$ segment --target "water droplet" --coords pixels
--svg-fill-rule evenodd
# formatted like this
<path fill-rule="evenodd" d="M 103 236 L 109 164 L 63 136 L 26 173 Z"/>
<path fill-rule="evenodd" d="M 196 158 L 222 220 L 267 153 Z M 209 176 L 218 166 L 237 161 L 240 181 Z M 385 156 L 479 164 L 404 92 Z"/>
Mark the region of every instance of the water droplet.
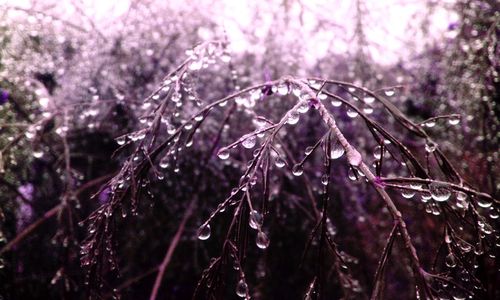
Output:
<path fill-rule="evenodd" d="M 28 140 L 30 140 L 34 138 L 36 134 L 33 129 L 30 128 L 30 129 L 25 132 L 25 135 Z"/>
<path fill-rule="evenodd" d="M 277 157 L 275 161 L 275 166 L 278 168 L 283 168 L 285 166 L 285 162 L 281 157 Z"/>
<path fill-rule="evenodd" d="M 331 150 L 330 157 L 332 159 L 337 159 L 341 157 L 345 152 L 344 147 L 343 149 L 342 145 L 338 142 L 333 145 Z"/>
<path fill-rule="evenodd" d="M 292 170 L 292 174 L 295 176 L 299 176 L 303 174 L 303 166 L 301 164 L 297 164 L 293 166 Z"/>
<path fill-rule="evenodd" d="M 402 192 L 402 196 L 407 199 L 410 199 L 414 197 L 415 193 L 414 191 L 410 190 L 403 190 Z"/>
<path fill-rule="evenodd" d="M 260 231 L 259 231 L 257 235 L 256 242 L 257 247 L 258 247 L 261 249 L 266 249 L 269 245 L 270 242 L 267 236 L 264 232 Z"/>
<path fill-rule="evenodd" d="M 354 172 L 356 172 L 353 168 L 349 168 L 348 173 L 348 178 L 352 181 L 356 181 L 357 179 L 356 173 Z"/>
<path fill-rule="evenodd" d="M 250 213 L 249 220 L 249 226 L 254 229 L 260 229 L 263 223 L 263 216 L 258 211 L 254 210 L 253 209 Z"/>
<path fill-rule="evenodd" d="M 169 160 L 168 156 L 166 156 L 162 158 L 159 163 L 160 168 L 164 169 L 167 168 L 168 168 L 169 164 Z"/>
<path fill-rule="evenodd" d="M 255 135 L 251 135 L 247 137 L 242 141 L 243 148 L 249 149 L 253 148 L 256 144 L 256 137 Z"/>
<path fill-rule="evenodd" d="M 176 132 L 176 128 L 171 124 L 168 124 L 167 127 L 167 133 L 171 135 L 175 133 Z"/>
<path fill-rule="evenodd" d="M 198 59 L 199 60 L 196 60 L 192 61 L 189 65 L 189 69 L 193 71 L 196 71 L 201 69 L 203 65 L 203 61 Z"/>
<path fill-rule="evenodd" d="M 471 251 L 472 249 L 472 245 L 471 245 L 465 241 L 461 240 L 460 239 L 457 243 L 459 247 L 463 252 L 467 253 Z"/>
<path fill-rule="evenodd" d="M 332 106 L 336 107 L 340 107 L 342 104 L 342 102 L 338 100 L 332 100 L 331 102 Z"/>
<path fill-rule="evenodd" d="M 450 197 L 451 196 L 451 192 L 447 187 L 438 185 L 431 185 L 430 188 L 431 196 L 435 201 L 439 202 L 443 202 L 447 201 Z"/>
<path fill-rule="evenodd" d="M 445 264 L 450 268 L 454 268 L 456 265 L 456 259 L 453 253 L 449 253 L 445 258 Z"/>
<path fill-rule="evenodd" d="M 293 125 L 297 124 L 300 118 L 300 117 L 299 113 L 295 112 L 296 111 L 292 111 L 288 113 L 288 117 L 286 122 L 291 125 Z"/>
<path fill-rule="evenodd" d="M 425 148 L 426 152 L 431 153 L 435 151 L 436 149 L 436 144 L 433 142 L 428 142 L 427 144 L 426 142 Z"/>
<path fill-rule="evenodd" d="M 481 226 L 481 231 L 486 234 L 488 235 L 492 233 L 493 233 L 493 229 L 491 225 L 487 223 L 483 223 L 483 226 Z"/>
<path fill-rule="evenodd" d="M 358 116 L 358 112 L 356 110 L 352 109 L 348 109 L 347 112 L 347 116 L 351 118 L 354 118 Z"/>
<path fill-rule="evenodd" d="M 384 94 L 389 97 L 393 96 L 395 93 L 395 89 L 393 88 L 388 89 L 384 90 Z"/>
<path fill-rule="evenodd" d="M 431 128 L 435 126 L 436 124 L 436 122 L 434 121 L 428 121 L 423 124 L 427 127 L 430 128 Z"/>
<path fill-rule="evenodd" d="M 312 146 L 310 146 L 306 148 L 305 151 L 305 155 L 307 155 L 311 154 L 314 149 L 314 147 Z"/>
<path fill-rule="evenodd" d="M 241 279 L 238 283 L 236 288 L 236 292 L 237 296 L 241 297 L 242 298 L 246 297 L 248 291 L 248 287 L 244 279 Z"/>
<path fill-rule="evenodd" d="M 365 98 L 363 99 L 365 103 L 370 104 L 374 102 L 375 100 L 375 98 L 371 96 L 365 96 L 367 97 L 363 97 Z"/>
<path fill-rule="evenodd" d="M 206 240 L 210 237 L 211 233 L 211 229 L 209 224 L 206 224 L 201 226 L 198 231 L 198 239 L 202 240 Z"/>
<path fill-rule="evenodd" d="M 422 189 L 422 185 L 417 183 L 412 183 L 414 184 L 410 184 L 410 187 L 417 190 L 421 190 Z"/>
<path fill-rule="evenodd" d="M 303 102 L 297 107 L 297 111 L 302 114 L 308 112 L 310 108 L 309 104 L 307 102 Z"/>
<path fill-rule="evenodd" d="M 363 112 L 368 115 L 372 114 L 374 110 L 372 109 L 374 108 L 369 107 L 365 107 L 364 109 L 363 107 Z"/>
<path fill-rule="evenodd" d="M 219 159 L 224 160 L 228 159 L 230 155 L 229 150 L 225 149 L 225 148 L 218 150 L 217 157 L 218 155 Z"/>
<path fill-rule="evenodd" d="M 460 123 L 460 119 L 458 118 L 450 118 L 448 121 L 449 124 L 452 125 L 458 125 Z"/>
<path fill-rule="evenodd" d="M 181 99 L 181 94 L 178 92 L 174 92 L 171 97 L 171 101 L 175 102 L 176 103 L 180 101 Z"/>
<path fill-rule="evenodd" d="M 289 92 L 289 86 L 286 84 L 280 84 L 279 86 L 278 84 L 277 90 L 278 94 L 283 95 L 287 95 Z"/>
<path fill-rule="evenodd" d="M 458 193 L 457 191 L 456 197 L 458 201 L 465 201 L 467 197 L 467 194 L 463 192 L 459 191 Z"/>
<path fill-rule="evenodd" d="M 324 174 L 321 178 L 321 183 L 326 186 L 328 183 L 329 182 L 329 178 L 328 174 Z"/>
<path fill-rule="evenodd" d="M 376 147 L 375 147 L 373 155 L 376 160 L 380 160 L 382 156 L 381 152 L 381 148 L 382 147 L 378 146 Z"/>
<path fill-rule="evenodd" d="M 33 151 L 33 157 L 38 158 L 44 157 L 43 156 L 44 152 L 40 150 L 36 151 Z"/>
<path fill-rule="evenodd" d="M 490 208 L 492 206 L 493 202 L 494 201 L 490 201 L 484 198 L 480 197 L 479 199 L 478 197 L 477 203 L 480 207 L 485 208 Z"/>
<path fill-rule="evenodd" d="M 117 138 L 116 139 L 117 144 L 121 146 L 122 145 L 124 145 L 126 141 L 126 137 L 125 136 L 121 136 Z"/>
<path fill-rule="evenodd" d="M 431 199 L 432 199 L 432 197 L 430 193 L 425 192 L 421 194 L 421 198 L 422 202 L 426 203 L 427 202 Z"/>

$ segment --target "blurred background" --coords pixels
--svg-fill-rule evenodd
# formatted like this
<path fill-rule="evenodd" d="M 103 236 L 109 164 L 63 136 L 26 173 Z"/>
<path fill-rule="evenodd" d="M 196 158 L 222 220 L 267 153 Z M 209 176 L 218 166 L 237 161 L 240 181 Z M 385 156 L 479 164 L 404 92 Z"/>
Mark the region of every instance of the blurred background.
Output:
<path fill-rule="evenodd" d="M 204 243 L 196 239 L 198 227 L 236 185 L 252 153 L 233 154 L 230 162 L 221 163 L 214 151 L 253 130 L 255 113 L 275 120 L 291 106 L 276 99 L 259 108 L 236 109 L 236 114 L 213 145 L 225 112 L 216 113 L 195 142 L 161 178 L 150 178 L 144 201 L 126 206 L 113 223 L 114 268 L 87 271 L 81 266 L 80 247 L 88 232 L 84 219 L 110 199 L 106 191 L 98 189 L 115 175 L 132 151 L 127 148 L 112 156 L 121 145 L 118 137 L 142 128 L 150 105 L 143 102 L 201 43 L 214 42 L 221 47 L 218 61 L 208 61 L 201 71 L 187 79 L 185 94 L 208 103 L 245 87 L 286 76 L 331 78 L 382 92 L 412 121 L 422 124 L 470 185 L 498 200 L 498 160 L 500 76 L 500 3 L 495 0 L 341 0 L 197 1 L 0 0 L 0 299 L 71 299 L 100 298 L 149 299 L 157 268 L 177 231 L 181 233 L 157 299 L 190 299 L 204 270 L 219 253 L 230 220 L 228 212 L 212 225 L 212 237 Z M 319 258 L 300 259 L 315 222 L 307 198 L 320 192 L 321 162 L 319 156 L 305 172 L 309 179 L 296 182 L 287 170 L 273 173 L 269 214 L 265 222 L 272 244 L 265 252 L 249 247 L 245 264 L 250 293 L 254 299 L 303 299 Z M 341 164 L 334 166 L 334 203 L 331 207 L 331 233 L 347 261 L 354 280 L 347 286 L 332 273 L 326 299 L 368 299 L 377 263 L 393 223 L 390 215 L 367 185 L 349 180 L 349 169 Z M 462 256 L 478 272 L 474 274 L 444 266 L 443 229 L 451 224 L 436 205 L 401 198 L 399 202 L 423 264 L 433 271 L 456 275 L 462 284 L 477 292 L 469 299 L 498 299 L 498 246 L 488 255 Z M 296 160 L 325 133 L 318 118 L 310 114 L 281 136 L 285 148 Z M 414 299 L 415 293 L 402 251 L 395 249 L 393 267 L 387 273 L 385 299 Z M 368 130 L 344 114 L 338 116 L 341 129 L 368 157 L 373 157 L 374 143 Z M 369 114 L 411 149 L 423 154 L 426 142 L 411 136 L 374 104 Z M 494 229 L 498 227 L 498 203 L 478 208 Z M 238 299 L 234 291 L 238 277 L 227 270 L 227 292 L 218 294 L 220 299 Z M 460 289 L 439 286 L 440 299 L 467 299 Z M 185 119 L 196 110 L 197 105 L 185 105 L 165 126 Z M 459 113 L 461 122 L 449 122 L 445 119 L 424 123 L 431 117 Z M 408 175 L 395 163 L 387 168 L 387 175 Z M 476 241 L 474 230 L 461 229 L 463 240 Z M 179 227 L 194 196 L 195 212 Z M 100 279 L 99 288 L 85 283 L 97 275 Z M 489 234 L 499 246 L 498 230 Z M 428 168 L 435 170 L 438 163 L 427 161 Z M 466 215 L 467 207 L 455 210 Z M 425 154 L 416 157 L 425 162 Z"/>

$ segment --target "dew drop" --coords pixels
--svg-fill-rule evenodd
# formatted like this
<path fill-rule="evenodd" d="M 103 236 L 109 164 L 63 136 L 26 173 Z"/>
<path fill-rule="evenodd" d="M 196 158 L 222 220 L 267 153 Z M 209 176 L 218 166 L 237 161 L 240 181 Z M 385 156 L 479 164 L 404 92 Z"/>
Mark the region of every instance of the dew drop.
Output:
<path fill-rule="evenodd" d="M 431 196 L 435 201 L 439 202 L 443 202 L 447 201 L 450 197 L 451 195 L 451 191 L 446 187 L 438 185 L 432 185 L 430 188 Z"/>
<path fill-rule="evenodd" d="M 303 174 L 303 166 L 301 164 L 297 164 L 293 166 L 292 170 L 292 174 L 295 176 L 299 176 Z"/>
<path fill-rule="evenodd" d="M 246 297 L 248 290 L 248 286 L 244 280 L 245 279 L 240 279 L 240 280 L 237 285 L 236 290 L 237 297 L 238 296 L 242 298 Z"/>
<path fill-rule="evenodd" d="M 342 104 L 342 102 L 338 100 L 332 100 L 331 102 L 332 106 L 336 107 L 340 107 Z"/>
<path fill-rule="evenodd" d="M 223 148 L 218 151 L 217 156 L 220 158 L 218 159 L 224 160 L 228 159 L 230 155 L 229 150 Z"/>
<path fill-rule="evenodd" d="M 266 249 L 269 245 L 270 242 L 267 236 L 264 232 L 260 231 L 259 232 L 257 235 L 256 242 L 257 247 L 258 247 L 261 249 Z"/>
<path fill-rule="evenodd" d="M 309 107 L 310 108 L 308 103 L 306 102 L 302 102 L 297 108 L 297 112 L 301 113 L 302 114 L 307 113 L 309 111 Z"/>
<path fill-rule="evenodd" d="M 26 138 L 29 140 L 33 139 L 35 136 L 36 135 L 34 131 L 30 129 L 31 130 L 26 131 L 25 134 Z"/>
<path fill-rule="evenodd" d="M 410 190 L 405 190 L 403 191 L 402 192 L 402 196 L 407 199 L 410 199 L 414 197 L 415 193 L 414 191 Z"/>
<path fill-rule="evenodd" d="M 121 146 L 122 145 L 124 145 L 126 141 L 126 137 L 125 136 L 121 136 L 117 138 L 116 139 L 117 144 Z"/>
<path fill-rule="evenodd" d="M 247 149 L 249 149 L 253 148 L 256 144 L 256 136 L 254 135 L 253 135 L 246 137 L 242 142 L 242 146 Z"/>
<path fill-rule="evenodd" d="M 420 190 L 422 189 L 422 185 L 417 183 L 412 183 L 414 184 L 410 184 L 410 187 L 414 189 Z"/>
<path fill-rule="evenodd" d="M 426 152 L 431 153 L 435 151 L 436 149 L 436 144 L 434 142 L 430 142 L 426 144 L 425 147 Z"/>
<path fill-rule="evenodd" d="M 43 151 L 34 151 L 33 153 L 33 157 L 38 158 L 39 158 L 43 157 L 43 153 L 44 155 Z"/>
<path fill-rule="evenodd" d="M 386 89 L 384 92 L 385 95 L 389 97 L 393 97 L 391 96 L 395 95 L 395 89 L 391 88 L 390 89 Z"/>
<path fill-rule="evenodd" d="M 446 266 L 450 268 L 454 268 L 456 265 L 456 259 L 453 253 L 449 253 L 445 258 L 445 262 Z"/>
<path fill-rule="evenodd" d="M 485 208 L 490 208 L 492 206 L 493 202 L 494 201 L 489 201 L 483 198 L 479 198 L 477 201 L 477 203 L 480 207 Z"/>
<path fill-rule="evenodd" d="M 353 109 L 348 109 L 347 112 L 347 116 L 351 118 L 354 118 L 358 116 L 358 112 Z"/>
<path fill-rule="evenodd" d="M 330 158 L 333 159 L 337 159 L 343 156 L 344 155 L 345 151 L 341 144 L 337 142 L 333 146 L 330 153 Z"/>
<path fill-rule="evenodd" d="M 459 240 L 457 244 L 458 244 L 459 248 L 464 252 L 467 253 L 471 251 L 473 246 L 468 243 L 462 240 Z"/>
<path fill-rule="evenodd" d="M 363 99 L 365 103 L 370 104 L 374 102 L 375 100 L 375 98 L 371 96 L 365 96 L 367 97 L 363 97 L 365 98 Z"/>
<path fill-rule="evenodd" d="M 429 128 L 433 128 L 436 124 L 436 122 L 434 121 L 428 121 L 424 123 L 425 126 Z"/>
<path fill-rule="evenodd" d="M 448 123 L 451 125 L 458 125 L 460 123 L 460 119 L 458 118 L 452 118 L 448 120 Z"/>
<path fill-rule="evenodd" d="M 279 86 L 278 84 L 277 90 L 278 94 L 283 95 L 285 95 L 289 94 L 289 86 L 286 84 L 280 84 Z"/>
<path fill-rule="evenodd" d="M 171 135 L 175 133 L 176 132 L 176 128 L 172 125 L 171 124 L 167 125 L 167 133 Z"/>
<path fill-rule="evenodd" d="M 180 101 L 181 99 L 181 94 L 178 92 L 174 92 L 171 97 L 171 101 L 175 102 L 176 103 Z"/>
<path fill-rule="evenodd" d="M 328 174 L 324 174 L 321 178 L 321 183 L 326 186 L 328 183 L 329 182 L 329 178 Z"/>
<path fill-rule="evenodd" d="M 289 112 L 288 117 L 286 122 L 291 125 L 293 125 L 297 124 L 300 118 L 300 116 L 297 112 L 293 111 L 291 112 Z"/>
<path fill-rule="evenodd" d="M 426 203 L 427 202 L 431 199 L 432 199 L 432 195 L 429 193 L 426 192 L 421 194 L 421 198 L 422 202 Z"/>
<path fill-rule="evenodd" d="M 193 71 L 196 71 L 201 69 L 203 65 L 203 61 L 201 60 L 195 60 L 190 63 L 188 68 Z"/>
<path fill-rule="evenodd" d="M 169 164 L 169 161 L 168 156 L 166 156 L 160 160 L 159 165 L 160 168 L 164 169 L 168 168 Z"/>
<path fill-rule="evenodd" d="M 307 155 L 311 154 L 314 149 L 314 147 L 312 146 L 310 146 L 306 148 L 305 151 L 305 155 Z"/>
<path fill-rule="evenodd" d="M 456 197 L 458 201 L 465 201 L 467 197 L 467 194 L 463 192 L 459 191 L 459 193 L 458 191 Z"/>
<path fill-rule="evenodd" d="M 365 107 L 364 109 L 363 107 L 363 112 L 368 115 L 372 114 L 374 110 L 372 109 L 374 108 L 369 107 Z"/>
<path fill-rule="evenodd" d="M 352 181 L 356 181 L 357 179 L 356 173 L 354 172 L 356 172 L 353 168 L 349 168 L 348 173 L 348 178 Z"/>
<path fill-rule="evenodd" d="M 211 229 L 209 224 L 206 224 L 201 226 L 198 231 L 198 239 L 202 240 L 206 240 L 210 237 L 211 233 Z"/>
<path fill-rule="evenodd" d="M 253 229 L 260 229 L 263 223 L 263 216 L 258 211 L 254 210 L 253 209 L 250 213 L 249 220 L 249 226 Z"/>
<path fill-rule="evenodd" d="M 285 162 L 281 157 L 277 157 L 275 161 L 275 166 L 278 168 L 283 168 L 285 166 Z"/>
<path fill-rule="evenodd" d="M 374 150 L 374 151 L 373 155 L 376 160 L 380 160 L 382 156 L 381 149 L 380 145 L 379 147 L 378 145 Z"/>

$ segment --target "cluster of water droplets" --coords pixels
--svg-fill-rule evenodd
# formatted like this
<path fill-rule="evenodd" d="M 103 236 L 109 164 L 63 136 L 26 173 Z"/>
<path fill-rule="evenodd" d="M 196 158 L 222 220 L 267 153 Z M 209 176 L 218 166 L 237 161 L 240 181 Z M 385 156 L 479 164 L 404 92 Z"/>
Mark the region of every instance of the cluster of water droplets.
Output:
<path fill-rule="evenodd" d="M 80 262 L 82 267 L 88 271 L 85 277 L 85 284 L 89 284 L 93 267 L 99 263 L 103 263 L 108 264 L 111 270 L 116 270 L 118 266 L 115 257 L 115 252 L 113 248 L 111 230 L 109 225 L 113 216 L 113 213 L 111 205 L 105 205 L 100 208 L 93 214 L 89 218 L 87 222 L 89 223 L 87 228 L 88 234 L 86 240 L 81 244 L 80 251 Z M 79 222 L 79 226 L 84 226 L 83 222 Z"/>
<path fill-rule="evenodd" d="M 202 69 L 205 69 L 212 65 L 216 63 L 218 59 L 224 63 L 229 63 L 231 60 L 231 56 L 225 44 L 220 42 L 208 42 L 197 46 L 194 48 L 186 51 L 186 54 L 189 58 L 188 67 L 190 71 L 198 71 Z"/>

